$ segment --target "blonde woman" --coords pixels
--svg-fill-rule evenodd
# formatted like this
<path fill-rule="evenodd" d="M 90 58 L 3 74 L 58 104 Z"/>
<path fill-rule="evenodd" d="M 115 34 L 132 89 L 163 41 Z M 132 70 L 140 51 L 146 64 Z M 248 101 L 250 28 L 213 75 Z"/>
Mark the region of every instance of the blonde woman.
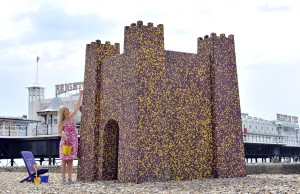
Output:
<path fill-rule="evenodd" d="M 62 173 L 62 183 L 71 183 L 72 181 L 73 160 L 77 157 L 78 147 L 78 135 L 76 129 L 76 124 L 74 118 L 79 109 L 79 108 L 81 104 L 83 93 L 81 89 L 79 98 L 76 105 L 74 109 L 71 113 L 68 108 L 69 107 L 64 106 L 64 105 L 59 108 L 58 115 L 58 133 L 61 138 L 60 144 L 59 147 L 59 152 L 60 158 L 62 161 L 61 169 Z M 62 149 L 63 145 L 71 145 L 72 147 L 71 154 L 69 155 L 65 155 L 62 153 Z M 66 169 L 67 167 L 68 178 L 67 180 L 65 179 Z"/>

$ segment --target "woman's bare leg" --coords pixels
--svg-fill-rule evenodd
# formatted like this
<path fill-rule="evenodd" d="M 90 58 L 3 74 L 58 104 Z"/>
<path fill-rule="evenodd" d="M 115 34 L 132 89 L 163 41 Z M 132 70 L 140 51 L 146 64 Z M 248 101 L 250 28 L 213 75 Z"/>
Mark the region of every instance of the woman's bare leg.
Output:
<path fill-rule="evenodd" d="M 73 160 L 68 160 L 68 180 L 72 180 L 72 176 L 73 164 Z"/>
<path fill-rule="evenodd" d="M 62 181 L 65 182 L 65 177 L 66 169 L 66 165 L 67 161 L 66 160 L 62 160 L 61 168 L 62 176 Z"/>

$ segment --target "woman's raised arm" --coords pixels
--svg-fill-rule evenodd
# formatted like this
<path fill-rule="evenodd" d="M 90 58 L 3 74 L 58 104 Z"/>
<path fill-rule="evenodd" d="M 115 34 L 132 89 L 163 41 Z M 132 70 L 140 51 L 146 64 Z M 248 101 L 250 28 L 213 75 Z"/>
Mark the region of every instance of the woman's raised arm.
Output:
<path fill-rule="evenodd" d="M 76 114 L 80 107 L 82 101 L 83 93 L 83 89 L 82 91 L 81 89 L 79 98 L 74 109 L 70 114 L 70 116 L 75 117 Z"/>

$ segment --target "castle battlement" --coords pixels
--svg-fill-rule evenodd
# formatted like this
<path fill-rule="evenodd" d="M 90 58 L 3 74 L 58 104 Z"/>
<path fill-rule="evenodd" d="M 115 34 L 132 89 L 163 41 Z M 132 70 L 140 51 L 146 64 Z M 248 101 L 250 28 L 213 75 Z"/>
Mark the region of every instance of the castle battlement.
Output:
<path fill-rule="evenodd" d="M 164 25 L 163 27 L 163 24 L 158 24 L 157 27 L 154 27 L 153 23 L 151 22 L 147 23 L 147 26 L 143 25 L 143 21 L 139 20 L 139 21 L 136 22 L 138 23 L 133 23 L 129 26 L 125 26 L 125 32 L 130 29 L 133 28 L 139 27 L 143 27 L 156 28 L 163 29 Z"/>
<path fill-rule="evenodd" d="M 204 37 L 199 37 L 197 40 L 197 53 L 200 54 L 208 55 L 214 57 L 214 55 L 215 51 L 219 49 L 220 46 L 225 44 L 228 45 L 228 48 L 234 48 L 234 35 L 232 35 L 230 34 L 227 38 L 226 35 L 223 33 L 221 33 L 218 37 L 216 33 L 211 33 L 209 37 L 209 35 L 205 35 Z M 228 52 L 230 52 L 234 51 L 234 49 L 228 49 Z"/>
<path fill-rule="evenodd" d="M 221 32 L 220 36 L 216 36 L 218 35 L 215 33 L 211 33 L 209 37 L 209 35 L 205 35 L 204 37 L 199 37 L 198 39 L 198 43 L 199 41 L 203 41 L 207 40 L 205 41 L 216 38 L 218 39 L 222 39 L 229 38 L 227 39 L 234 40 L 234 35 L 230 34 L 227 38 L 223 32 L 222 34 Z"/>
<path fill-rule="evenodd" d="M 111 50 L 112 49 L 116 51 L 120 52 L 120 45 L 119 43 L 115 43 L 113 46 L 110 41 L 105 41 L 105 43 L 103 44 L 101 44 L 101 40 L 96 40 L 95 42 L 91 42 L 91 43 L 86 45 L 86 50 L 98 48 L 103 48 L 103 49 L 109 46 Z"/>
<path fill-rule="evenodd" d="M 152 47 L 151 51 L 154 52 L 164 52 L 164 28 L 162 24 L 158 24 L 155 28 L 152 22 L 148 22 L 147 26 L 143 25 L 143 21 L 137 21 L 137 23 L 133 23 L 129 26 L 125 26 L 124 35 L 124 52 L 122 53 L 126 54 L 131 55 L 130 53 L 134 52 L 138 52 L 142 51 L 149 50 L 150 47 Z M 142 53 L 146 55 L 146 52 Z M 155 49 L 152 48 L 157 48 Z"/>

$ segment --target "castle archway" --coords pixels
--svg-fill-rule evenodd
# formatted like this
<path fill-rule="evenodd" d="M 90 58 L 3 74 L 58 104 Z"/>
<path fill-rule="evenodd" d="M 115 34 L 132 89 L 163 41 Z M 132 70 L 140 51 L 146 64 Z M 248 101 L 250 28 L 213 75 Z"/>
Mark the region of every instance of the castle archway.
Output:
<path fill-rule="evenodd" d="M 104 158 L 103 165 L 103 179 L 106 180 L 116 180 L 118 177 L 118 159 L 119 139 L 119 126 L 116 120 L 112 119 L 109 119 L 106 124 L 104 129 L 103 140 L 103 160 Z"/>

